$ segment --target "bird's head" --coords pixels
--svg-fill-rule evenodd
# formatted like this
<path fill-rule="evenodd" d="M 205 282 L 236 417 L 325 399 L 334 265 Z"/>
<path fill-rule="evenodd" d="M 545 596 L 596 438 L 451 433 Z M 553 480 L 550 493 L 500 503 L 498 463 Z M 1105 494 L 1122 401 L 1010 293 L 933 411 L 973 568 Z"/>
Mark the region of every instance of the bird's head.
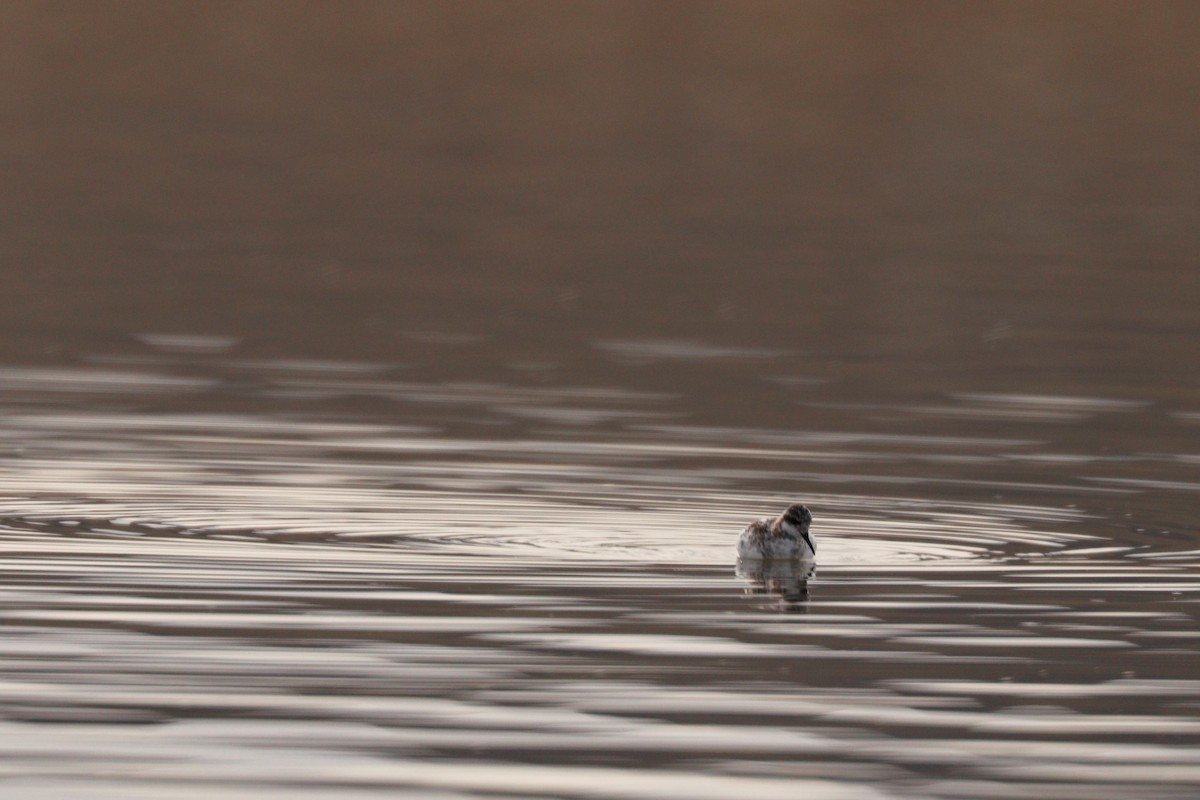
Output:
<path fill-rule="evenodd" d="M 815 545 L 809 532 L 809 528 L 813 518 L 811 513 L 805 505 L 796 504 L 789 507 L 780 518 L 780 526 L 784 534 L 792 538 L 806 542 L 810 550 L 815 554 Z"/>

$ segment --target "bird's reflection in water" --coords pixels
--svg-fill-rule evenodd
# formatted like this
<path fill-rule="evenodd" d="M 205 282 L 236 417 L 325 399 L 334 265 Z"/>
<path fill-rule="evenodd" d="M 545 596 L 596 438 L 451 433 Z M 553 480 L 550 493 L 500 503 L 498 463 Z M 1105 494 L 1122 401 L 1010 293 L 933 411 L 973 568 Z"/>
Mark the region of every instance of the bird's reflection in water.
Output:
<path fill-rule="evenodd" d="M 778 597 L 783 605 L 790 607 L 796 604 L 803 604 L 809 597 L 809 580 L 815 575 L 815 564 L 807 561 L 786 560 L 772 561 L 749 561 L 739 560 L 734 573 L 744 581 L 746 594 Z"/>

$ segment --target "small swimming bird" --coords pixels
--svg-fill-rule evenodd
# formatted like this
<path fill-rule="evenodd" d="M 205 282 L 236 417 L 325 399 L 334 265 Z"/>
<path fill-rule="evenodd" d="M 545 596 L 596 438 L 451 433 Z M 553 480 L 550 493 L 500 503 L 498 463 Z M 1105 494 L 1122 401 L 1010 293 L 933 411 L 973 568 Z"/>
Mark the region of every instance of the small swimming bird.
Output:
<path fill-rule="evenodd" d="M 737 551 L 739 559 L 756 560 L 811 560 L 815 558 L 815 545 L 809 531 L 813 517 L 808 508 L 801 504 L 793 504 L 780 517 L 773 519 L 764 518 L 751 523 L 740 535 L 737 542 Z"/>

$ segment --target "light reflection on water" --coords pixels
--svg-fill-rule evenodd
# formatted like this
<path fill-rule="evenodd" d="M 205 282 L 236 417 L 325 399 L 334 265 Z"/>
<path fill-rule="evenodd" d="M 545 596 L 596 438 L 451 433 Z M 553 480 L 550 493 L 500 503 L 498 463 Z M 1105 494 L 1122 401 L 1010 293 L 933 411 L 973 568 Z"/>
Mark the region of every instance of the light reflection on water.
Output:
<path fill-rule="evenodd" d="M 1200 740 L 1200 684 L 1195 679 L 1197 564 L 1195 540 L 1149 533 L 1107 509 L 1145 509 L 1144 491 L 1190 491 L 1144 469 L 1179 462 L 1170 452 L 1126 461 L 1096 452 L 1054 452 L 1045 425 L 1079 424 L 1080 415 L 1145 413 L 1142 404 L 1074 398 L 947 397 L 965 409 L 1014 407 L 1008 435 L 726 428 L 669 421 L 684 416 L 669 394 L 602 388 L 393 381 L 387 369 L 294 362 L 230 367 L 259 377 L 236 385 L 249 411 L 133 410 L 119 399 L 135 393 L 193 395 L 226 379 L 101 369 L 1 370 L 5 451 L 1 462 L 0 733 L 13 782 L 27 798 L 77 790 L 99 798 L 168 791 L 176 797 L 363 796 L 396 788 L 426 796 L 685 797 L 1184 797 L 1200 783 L 1193 746 Z M 800 496 L 815 509 L 819 559 L 815 572 L 734 567 L 731 543 L 741 525 Z M 313 413 L 304 402 L 364 394 L 404 404 L 405 414 Z M 208 353 L 225 347 L 182 339 L 161 346 Z M 638 356 L 687 357 L 677 346 Z M 1028 471 L 1055 464 L 1052 480 Z"/>

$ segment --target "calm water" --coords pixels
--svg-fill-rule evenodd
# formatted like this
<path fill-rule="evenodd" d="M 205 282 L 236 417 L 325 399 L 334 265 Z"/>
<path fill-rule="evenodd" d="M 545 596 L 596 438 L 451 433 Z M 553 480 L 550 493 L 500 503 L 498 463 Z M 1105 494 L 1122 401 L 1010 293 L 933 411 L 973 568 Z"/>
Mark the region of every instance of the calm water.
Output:
<path fill-rule="evenodd" d="M 0 793 L 32 799 L 161 798 L 1191 798 L 1200 790 L 1200 219 L 1194 10 L 1105 6 L 1079 21 L 1035 4 L 971 10 L 929 4 L 917 17 L 877 4 L 357 4 L 350 11 L 264 4 L 110 8 L 18 2 L 3 8 L 0 159 L 9 183 L 0 230 Z M 802 499 L 814 510 L 816 570 L 738 568 L 732 542 L 746 522 Z"/>
<path fill-rule="evenodd" d="M 373 796 L 386 789 L 433 796 L 660 797 L 794 796 L 800 790 L 822 797 L 1185 797 L 1199 785 L 1200 681 L 1196 676 L 1200 551 L 1188 509 L 1197 489 L 1195 451 L 1109 453 L 1102 433 L 1112 424 L 1168 430 L 1179 443 L 1194 437 L 1196 417 L 1119 399 L 976 395 L 943 398 L 937 417 L 968 420 L 986 436 L 879 433 L 878 417 L 927 414 L 923 407 L 843 408 L 844 425 L 812 430 L 684 425 L 687 399 L 620 387 L 418 382 L 380 364 L 239 361 L 222 355 L 144 355 L 137 367 L 5 368 L 3 494 L 3 731 L 7 781 L 25 796 Z M 802 495 L 816 510 L 820 559 L 815 575 L 735 571 L 731 541 L 744 522 Z M 392 413 L 313 411 L 339 397 L 394 406 Z M 203 395 L 246 410 L 199 412 Z M 1096 436 L 1093 448 L 1066 447 L 1084 430 Z M 736 358 L 723 367 L 739 380 L 753 380 Z"/>

